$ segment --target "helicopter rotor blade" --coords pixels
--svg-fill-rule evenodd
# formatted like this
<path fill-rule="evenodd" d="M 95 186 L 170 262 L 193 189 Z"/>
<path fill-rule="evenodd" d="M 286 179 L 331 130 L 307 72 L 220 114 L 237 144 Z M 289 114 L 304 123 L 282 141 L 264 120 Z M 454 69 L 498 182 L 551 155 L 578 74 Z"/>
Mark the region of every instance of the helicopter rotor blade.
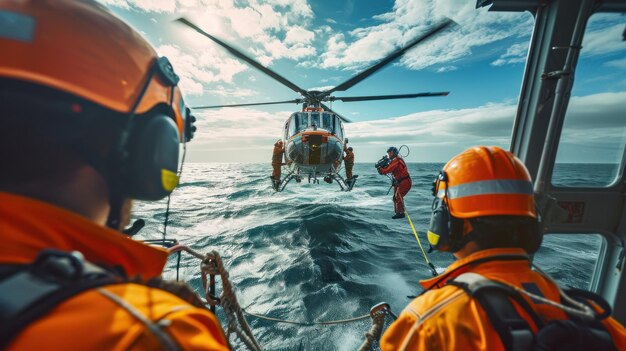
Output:
<path fill-rule="evenodd" d="M 349 119 L 345 117 L 334 111 L 326 105 L 322 103 L 320 103 L 320 106 L 325 110 L 334 114 L 338 117 L 345 123 L 350 123 L 353 122 Z"/>
<path fill-rule="evenodd" d="M 269 68 L 264 66 L 260 63 L 238 50 L 206 32 L 196 25 L 185 18 L 182 17 L 175 20 L 189 27 L 209 39 L 213 41 L 224 48 L 234 56 L 242 60 L 291 89 L 296 92 L 301 94 L 306 97 L 309 97 L 309 93 L 306 91 Z"/>
<path fill-rule="evenodd" d="M 330 90 L 324 91 L 323 96 L 327 96 L 336 91 L 345 91 L 363 80 L 379 70 L 405 53 L 413 47 L 445 29 L 455 22 L 450 19 L 446 19 L 422 35 L 414 39 L 405 46 L 395 51 L 374 65 Z"/>
<path fill-rule="evenodd" d="M 293 100 L 281 101 L 271 102 L 251 103 L 237 104 L 223 105 L 201 106 L 189 107 L 192 109 L 208 109 L 217 108 L 232 107 L 253 106 L 268 105 L 281 104 L 294 103 L 298 104 L 304 101 L 301 99 L 295 99 Z"/>
<path fill-rule="evenodd" d="M 346 97 L 329 97 L 329 101 L 333 101 L 337 100 L 345 102 L 366 101 L 378 100 L 401 99 L 414 98 L 423 97 L 446 96 L 450 93 L 448 92 L 436 92 L 432 93 L 427 91 L 426 93 L 404 94 L 386 95 L 368 96 Z"/>

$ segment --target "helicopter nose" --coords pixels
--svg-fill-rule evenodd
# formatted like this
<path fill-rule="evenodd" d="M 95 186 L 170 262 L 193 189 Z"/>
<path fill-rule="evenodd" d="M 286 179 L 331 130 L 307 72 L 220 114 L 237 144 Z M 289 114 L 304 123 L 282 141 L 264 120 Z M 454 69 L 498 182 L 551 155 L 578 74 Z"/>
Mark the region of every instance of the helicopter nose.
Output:
<path fill-rule="evenodd" d="M 331 141 L 330 134 L 323 133 L 317 131 L 315 132 L 304 132 L 298 137 L 293 139 L 287 146 L 287 152 L 290 158 L 298 164 L 307 165 L 324 165 L 335 164 L 340 161 L 342 144 L 339 140 L 335 140 L 336 138 Z"/>

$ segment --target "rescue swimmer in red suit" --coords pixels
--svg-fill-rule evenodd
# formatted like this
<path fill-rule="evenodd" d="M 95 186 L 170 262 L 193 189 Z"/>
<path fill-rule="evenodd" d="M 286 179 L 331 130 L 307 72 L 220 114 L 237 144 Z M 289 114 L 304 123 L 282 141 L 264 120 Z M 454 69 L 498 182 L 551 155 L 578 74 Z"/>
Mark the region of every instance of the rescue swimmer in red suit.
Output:
<path fill-rule="evenodd" d="M 387 154 L 390 160 L 391 160 L 388 166 L 378 169 L 379 174 L 386 174 L 391 173 L 393 177 L 392 184 L 394 188 L 394 194 L 393 199 L 394 203 L 395 213 L 392 217 L 394 219 L 405 218 L 405 212 L 404 201 L 403 199 L 411 188 L 412 182 L 405 161 L 399 156 L 397 148 L 392 146 L 387 150 Z"/>

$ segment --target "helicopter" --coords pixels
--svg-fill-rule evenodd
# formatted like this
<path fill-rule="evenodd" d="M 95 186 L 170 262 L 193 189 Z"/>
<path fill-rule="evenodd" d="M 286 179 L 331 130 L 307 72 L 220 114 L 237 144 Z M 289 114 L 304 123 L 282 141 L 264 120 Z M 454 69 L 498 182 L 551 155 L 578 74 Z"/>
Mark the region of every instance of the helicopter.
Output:
<path fill-rule="evenodd" d="M 190 107 L 194 109 L 207 109 L 296 103 L 302 105 L 302 110 L 291 114 L 284 124 L 282 139 L 284 147 L 284 155 L 289 171 L 282 179 L 271 177 L 273 190 L 281 192 L 292 179 L 300 183 L 305 175 L 310 183 L 319 184 L 319 177 L 323 176 L 324 181 L 328 183 L 336 182 L 342 191 L 351 191 L 358 175 L 346 180 L 339 173 L 347 141 L 343 123 L 351 123 L 349 119 L 332 110 L 326 103 L 336 101 L 349 102 L 447 96 L 450 92 L 429 92 L 405 94 L 341 97 L 331 95 L 338 91 L 345 91 L 373 74 L 405 53 L 412 48 L 453 25 L 453 20 L 446 19 L 368 68 L 329 90 L 305 90 L 232 46 L 206 32 L 186 18 L 180 18 L 176 20 L 216 43 L 233 55 L 299 94 L 300 98 L 281 101 Z"/>

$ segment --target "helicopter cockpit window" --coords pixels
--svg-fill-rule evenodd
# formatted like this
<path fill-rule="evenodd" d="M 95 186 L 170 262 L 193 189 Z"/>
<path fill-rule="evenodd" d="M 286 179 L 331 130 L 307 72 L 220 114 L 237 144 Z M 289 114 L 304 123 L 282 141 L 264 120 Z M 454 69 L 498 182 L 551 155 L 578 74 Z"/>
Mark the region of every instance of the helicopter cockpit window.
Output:
<path fill-rule="evenodd" d="M 606 187 L 618 183 L 624 171 L 626 136 L 626 125 L 624 115 L 626 108 L 626 59 L 626 47 L 619 29 L 623 26 L 624 16 L 620 14 L 598 13 L 589 18 L 577 67 L 576 76 L 564 121 L 552 177 L 552 184 L 561 187 Z M 598 47 L 598 37 L 606 41 L 604 45 Z"/>
<path fill-rule="evenodd" d="M 293 114 L 290 119 L 288 132 L 288 136 L 292 136 L 296 134 L 297 131 L 296 127 L 298 114 Z"/>
<path fill-rule="evenodd" d="M 334 133 L 334 122 L 332 117 L 334 117 L 329 113 L 323 113 L 322 116 L 322 123 L 321 127 L 328 130 L 333 133 Z"/>
<path fill-rule="evenodd" d="M 308 120 L 308 113 L 304 113 L 302 112 L 296 114 L 296 119 L 295 117 L 296 125 L 296 132 L 302 131 L 302 130 L 306 129 L 309 125 Z"/>
<path fill-rule="evenodd" d="M 335 132 L 336 136 L 340 139 L 343 139 L 343 132 L 341 126 L 341 122 L 340 118 L 336 117 L 335 118 L 334 120 L 335 124 Z"/>
<path fill-rule="evenodd" d="M 320 114 L 318 113 L 311 113 L 311 119 L 310 123 L 312 128 L 315 124 L 316 127 L 321 127 L 320 122 Z"/>

